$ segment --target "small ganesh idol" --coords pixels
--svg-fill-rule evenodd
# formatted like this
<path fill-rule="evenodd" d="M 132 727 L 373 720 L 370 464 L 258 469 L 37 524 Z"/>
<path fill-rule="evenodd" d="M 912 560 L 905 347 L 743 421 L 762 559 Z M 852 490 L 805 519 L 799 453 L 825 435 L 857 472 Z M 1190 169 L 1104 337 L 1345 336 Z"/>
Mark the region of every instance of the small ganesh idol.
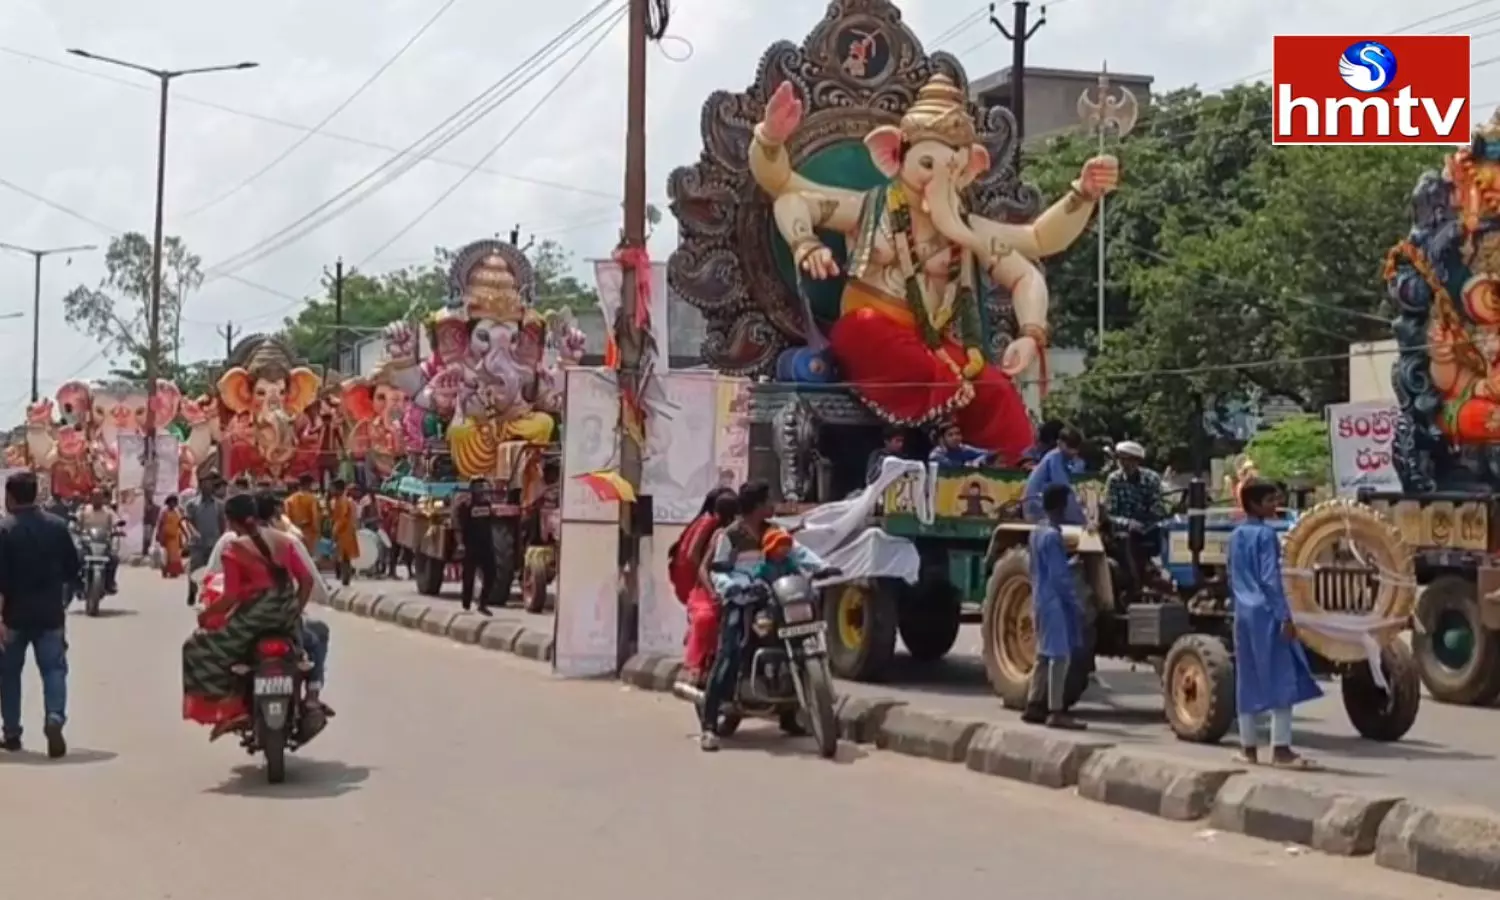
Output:
<path fill-rule="evenodd" d="M 917 425 L 948 415 L 956 420 L 968 441 L 997 455 L 1002 463 L 1015 464 L 1033 441 L 1032 425 L 1013 379 L 1037 360 L 1047 346 L 1048 289 L 1037 261 L 1068 248 L 1086 228 L 1098 199 L 1118 184 L 1118 163 L 1110 156 L 1089 160 L 1067 194 L 1030 225 L 1013 225 L 967 214 L 962 192 L 991 166 L 960 87 L 940 73 L 929 80 L 897 125 L 876 127 L 864 139 L 872 161 L 889 182 L 866 193 L 818 185 L 793 171 L 786 144 L 801 123 L 804 104 L 787 81 L 771 96 L 750 148 L 750 170 L 759 186 L 774 198 L 774 219 L 802 275 L 816 279 L 845 277 L 839 317 L 827 337 L 842 374 L 868 406 L 890 423 Z M 1010 293 L 1020 336 L 1007 347 L 998 366 L 987 358 L 980 305 L 985 279 Z M 840 272 L 831 251 L 817 237 L 818 228 L 845 234 L 850 250 L 848 272 Z"/>

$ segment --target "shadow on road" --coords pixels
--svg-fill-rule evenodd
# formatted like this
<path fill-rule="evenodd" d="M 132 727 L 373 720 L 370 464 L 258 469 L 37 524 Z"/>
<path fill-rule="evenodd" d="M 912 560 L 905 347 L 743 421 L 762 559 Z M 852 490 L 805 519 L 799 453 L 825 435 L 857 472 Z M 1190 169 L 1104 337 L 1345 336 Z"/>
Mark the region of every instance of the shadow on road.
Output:
<path fill-rule="evenodd" d="M 267 783 L 264 764 L 248 764 L 235 767 L 227 780 L 204 792 L 232 796 L 285 799 L 323 799 L 337 797 L 360 789 L 373 771 L 368 767 L 347 765 L 341 762 L 300 758 L 288 757 L 286 769 L 286 781 L 278 786 Z"/>
<path fill-rule="evenodd" d="M 818 763 L 828 762 L 848 765 L 867 756 L 869 752 L 852 742 L 841 740 L 836 755 L 830 760 L 820 760 L 814 741 L 810 736 L 793 737 L 782 734 L 774 724 L 767 723 L 766 728 L 745 727 L 751 724 L 747 723 L 731 738 L 722 739 L 721 750 L 727 752 L 755 752 L 777 757 L 803 758 Z"/>
<path fill-rule="evenodd" d="M 10 753 L 0 753 L 0 765 L 55 766 L 80 765 L 109 762 L 119 755 L 111 751 L 97 750 L 82 748 L 70 748 L 67 755 L 59 759 L 49 759 L 44 752 L 26 750 Z"/>
<path fill-rule="evenodd" d="M 1445 747 L 1431 742 L 1407 738 L 1391 743 L 1371 741 L 1355 735 L 1339 735 L 1308 731 L 1294 733 L 1294 741 L 1301 746 L 1354 759 L 1383 760 L 1381 759 L 1447 762 L 1494 760 L 1493 756 Z"/>

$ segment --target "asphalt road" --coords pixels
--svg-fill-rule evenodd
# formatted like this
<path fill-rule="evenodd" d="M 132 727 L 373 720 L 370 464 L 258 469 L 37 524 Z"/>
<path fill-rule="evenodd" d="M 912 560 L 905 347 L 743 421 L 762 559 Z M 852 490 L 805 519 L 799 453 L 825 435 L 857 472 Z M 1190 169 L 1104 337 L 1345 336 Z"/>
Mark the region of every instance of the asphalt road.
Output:
<path fill-rule="evenodd" d="M 559 681 L 537 664 L 330 612 L 333 635 L 329 698 L 341 714 L 317 743 L 291 761 L 288 783 L 273 788 L 234 745 L 208 744 L 203 730 L 179 720 L 179 644 L 191 626 L 180 587 L 143 570 L 122 573 L 125 590 L 102 619 L 70 619 L 73 753 L 59 763 L 28 753 L 0 756 L 0 833 L 7 897 L 256 900 L 288 892 L 337 900 L 613 897 L 619 900 L 762 900 L 767 896 L 893 899 L 1006 895 L 1053 898 L 1198 898 L 1209 885 L 1217 900 L 1257 900 L 1276 895 L 1342 900 L 1481 895 L 1380 870 L 1366 860 L 1335 859 L 1125 813 L 1058 792 L 985 778 L 951 767 L 846 746 L 837 762 L 818 761 L 806 747 L 755 727 L 717 756 L 698 752 L 686 707 L 668 697 L 627 691 L 612 683 Z M 28 677 L 29 725 L 39 718 L 35 682 Z"/>
<path fill-rule="evenodd" d="M 1296 709 L 1294 740 L 1329 770 L 1309 777 L 1349 790 L 1483 806 L 1500 811 L 1500 779 L 1494 778 L 1496 753 L 1500 753 L 1500 709 L 1479 709 L 1443 705 L 1425 698 L 1417 722 L 1407 738 L 1395 744 L 1380 744 L 1361 739 L 1348 722 L 1336 681 L 1324 683 L 1325 697 Z M 1155 745 L 1173 754 L 1223 761 L 1234 749 L 1227 743 L 1215 747 L 1182 743 L 1169 731 L 1163 718 L 1159 681 L 1149 667 L 1100 660 L 1101 689 L 1091 687 L 1078 711 L 1093 733 L 1121 743 Z M 935 665 L 922 666 L 901 655 L 894 677 L 885 685 L 842 683 L 842 689 L 854 694 L 896 698 L 921 707 L 984 721 L 1013 722 L 1018 716 L 1004 709 L 989 687 L 979 655 L 981 641 L 978 626 L 965 626 L 952 655 Z M 410 582 L 359 582 L 358 589 L 417 598 Z M 528 615 L 514 607 L 496 613 L 545 632 L 551 629 L 550 617 Z M 446 585 L 444 599 L 456 603 L 457 585 Z"/>

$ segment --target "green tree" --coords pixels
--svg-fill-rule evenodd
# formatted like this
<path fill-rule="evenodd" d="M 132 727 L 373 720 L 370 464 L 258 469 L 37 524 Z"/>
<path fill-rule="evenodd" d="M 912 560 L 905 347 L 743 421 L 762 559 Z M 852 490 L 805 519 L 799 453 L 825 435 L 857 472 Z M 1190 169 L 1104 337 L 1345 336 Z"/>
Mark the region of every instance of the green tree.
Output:
<path fill-rule="evenodd" d="M 528 252 L 537 281 L 536 301 L 538 308 L 544 310 L 564 308 L 579 312 L 596 309 L 598 301 L 597 291 L 574 275 L 575 261 L 573 255 L 554 240 L 544 239 L 530 248 Z"/>
<path fill-rule="evenodd" d="M 1313 414 L 1345 395 L 1348 343 L 1390 335 L 1380 268 L 1385 250 L 1410 228 L 1408 197 L 1421 172 L 1439 165 L 1441 154 L 1425 148 L 1304 147 L 1270 149 L 1267 89 L 1255 85 L 1215 97 L 1175 100 L 1180 112 L 1160 112 L 1119 145 L 1124 184 L 1108 205 L 1110 326 L 1105 349 L 1092 355 L 1088 370 L 1052 396 L 1052 412 L 1094 432 L 1141 437 L 1165 451 L 1229 435 L 1212 427 L 1245 401 L 1284 399 Z M 1093 320 L 1093 253 L 1075 249 L 1048 271 L 1058 318 L 1058 345 L 1093 331 L 1079 322 Z"/>
<path fill-rule="evenodd" d="M 105 275 L 96 289 L 79 284 L 62 299 L 66 322 L 99 342 L 111 359 L 127 358 L 122 373 L 144 373 L 150 345 L 149 316 L 154 255 L 151 241 L 140 233 L 132 232 L 111 239 L 105 255 Z M 168 372 L 179 342 L 183 298 L 202 284 L 201 258 L 189 251 L 180 237 L 170 236 L 164 240 L 160 306 L 158 371 Z"/>
<path fill-rule="evenodd" d="M 335 280 L 332 272 L 325 271 L 322 281 L 322 296 L 310 299 L 296 316 L 287 320 L 284 333 L 295 356 L 314 365 L 334 365 L 335 338 L 341 335 L 343 346 L 349 346 L 390 323 L 426 314 L 441 308 L 448 295 L 447 271 L 441 263 L 444 253 L 439 250 L 436 261 L 428 265 L 407 267 L 383 274 L 370 275 L 354 270 L 345 272 L 343 286 L 343 331 L 336 326 Z"/>
<path fill-rule="evenodd" d="M 1245 454 L 1254 461 L 1261 475 L 1277 481 L 1299 478 L 1309 479 L 1315 487 L 1329 482 L 1331 463 L 1329 435 L 1325 420 L 1320 416 L 1305 414 L 1290 417 L 1256 434 L 1245 448 Z"/>

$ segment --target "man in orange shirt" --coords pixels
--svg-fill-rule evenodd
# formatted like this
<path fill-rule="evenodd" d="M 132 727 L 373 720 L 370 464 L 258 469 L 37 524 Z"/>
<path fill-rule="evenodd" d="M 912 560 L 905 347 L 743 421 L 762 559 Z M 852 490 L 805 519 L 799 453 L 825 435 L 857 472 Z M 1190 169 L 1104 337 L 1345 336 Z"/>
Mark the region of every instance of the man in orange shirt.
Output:
<path fill-rule="evenodd" d="M 359 556 L 357 532 L 358 525 L 355 502 L 348 496 L 347 483 L 340 478 L 332 482 L 329 498 L 329 512 L 331 524 L 331 537 L 334 544 L 335 570 L 342 584 L 349 586 L 353 573 L 352 561 Z"/>
<path fill-rule="evenodd" d="M 317 545 L 321 535 L 322 523 L 322 515 L 318 498 L 313 492 L 314 479 L 309 475 L 304 475 L 299 478 L 298 490 L 288 496 L 284 505 L 285 512 L 288 518 L 298 530 L 305 546 L 316 560 Z"/>

